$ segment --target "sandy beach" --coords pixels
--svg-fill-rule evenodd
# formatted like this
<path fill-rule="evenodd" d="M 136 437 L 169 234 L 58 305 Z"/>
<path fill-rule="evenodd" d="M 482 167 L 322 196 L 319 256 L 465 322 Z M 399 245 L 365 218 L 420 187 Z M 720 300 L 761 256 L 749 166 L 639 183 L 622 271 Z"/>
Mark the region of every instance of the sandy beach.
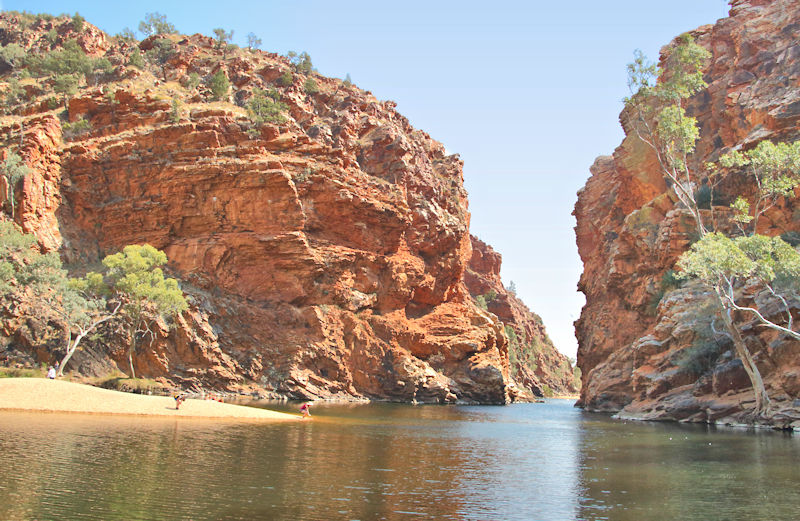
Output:
<path fill-rule="evenodd" d="M 299 420 L 301 416 L 256 408 L 222 403 L 216 401 L 188 399 L 182 404 L 179 410 L 175 410 L 175 400 L 170 397 L 141 395 L 108 390 L 86 385 L 57 380 L 38 378 L 0 378 L 0 410 L 59 412 L 111 415 L 136 415 L 183 418 L 202 418 L 254 420 L 289 421 Z"/>

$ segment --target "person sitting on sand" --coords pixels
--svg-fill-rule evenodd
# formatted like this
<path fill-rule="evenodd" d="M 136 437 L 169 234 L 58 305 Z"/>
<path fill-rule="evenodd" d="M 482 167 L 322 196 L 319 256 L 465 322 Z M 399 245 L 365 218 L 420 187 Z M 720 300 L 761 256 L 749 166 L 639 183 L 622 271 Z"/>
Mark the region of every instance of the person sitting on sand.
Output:
<path fill-rule="evenodd" d="M 50 379 L 55 379 L 56 377 L 56 369 L 52 366 L 50 366 L 47 373 L 47 378 Z"/>
<path fill-rule="evenodd" d="M 186 397 L 184 395 L 180 394 L 176 394 L 174 397 L 176 404 L 176 410 L 179 410 L 181 404 L 185 401 Z"/>
<path fill-rule="evenodd" d="M 310 408 L 312 404 L 312 402 L 305 402 L 305 403 L 301 405 L 300 410 L 303 416 L 303 418 L 310 417 Z"/>

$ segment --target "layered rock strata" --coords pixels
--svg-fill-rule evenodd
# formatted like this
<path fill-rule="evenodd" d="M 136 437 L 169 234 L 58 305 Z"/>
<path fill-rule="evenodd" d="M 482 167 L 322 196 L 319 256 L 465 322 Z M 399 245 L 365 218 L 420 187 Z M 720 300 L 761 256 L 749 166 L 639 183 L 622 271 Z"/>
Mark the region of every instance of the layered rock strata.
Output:
<path fill-rule="evenodd" d="M 670 273 L 678 257 L 696 239 L 690 215 L 682 209 L 660 175 L 655 158 L 649 149 L 630 132 L 611 157 L 598 157 L 591 169 L 592 176 L 580 192 L 575 208 L 577 244 L 585 267 L 579 285 L 588 300 L 575 327 L 579 341 L 578 364 L 584 373 L 580 404 L 588 410 L 616 412 L 637 418 L 721 422 L 744 421 L 755 400 L 745 371 L 726 342 L 705 345 L 700 333 L 708 314 L 703 308 L 709 294 L 696 284 L 676 284 Z M 800 134 L 800 3 L 785 0 L 767 1 L 733 0 L 729 17 L 691 32 L 698 43 L 713 53 L 704 77 L 709 86 L 691 99 L 686 112 L 697 119 L 700 132 L 695 165 L 714 160 L 730 149 L 747 149 L 763 139 L 794 142 Z M 777 426 L 800 421 L 800 343 L 746 322 L 748 317 L 738 316 L 777 412 L 773 421 Z M 776 236 L 800 230 L 797 198 L 782 201 L 762 219 L 758 232 Z M 755 188 L 743 177 L 733 176 L 720 188 L 716 198 L 722 205 Z M 623 111 L 620 122 L 627 131 L 629 115 Z M 691 359 L 706 347 L 707 358 Z M 714 209 L 724 215 L 724 207 Z"/>
<path fill-rule="evenodd" d="M 255 392 L 263 396 L 388 399 L 405 401 L 506 403 L 517 396 L 509 366 L 506 336 L 500 318 L 475 306 L 463 279 L 473 253 L 461 161 L 395 111 L 395 105 L 339 80 L 303 73 L 279 55 L 241 49 L 222 52 L 211 38 L 200 36 L 154 36 L 140 43 L 111 38 L 87 23 L 79 34 L 65 18 L 36 20 L 24 30 L 17 14 L 0 14 L 0 42 L 20 45 L 30 53 L 52 52 L 73 38 L 89 56 L 108 58 L 115 69 L 67 100 L 67 112 L 52 102 L 48 78 L 21 80 L 28 100 L 10 108 L 0 127 L 7 144 L 16 143 L 31 171 L 17 195 L 20 209 L 17 220 L 25 231 L 36 234 L 44 250 L 58 250 L 73 273 L 82 274 L 105 256 L 129 244 L 148 243 L 168 253 L 170 271 L 181 279 L 191 305 L 172 329 L 162 325 L 152 342 L 133 356 L 137 375 L 170 380 L 184 386 Z M 86 351 L 73 359 L 80 370 L 91 373 L 97 359 L 126 367 L 125 338 L 88 342 Z M 285 104 L 283 123 L 254 124 L 244 108 L 256 89 L 265 89 Z M 133 55 L 154 48 L 161 37 L 172 41 L 175 51 L 164 66 L 143 70 L 130 65 Z M 12 339 L 7 348 L 40 349 L 44 341 L 17 333 L 10 318 L 2 331 Z M 207 81 L 219 70 L 231 81 L 231 92 L 215 103 Z M 90 125 L 86 133 L 65 132 L 66 126 L 84 120 Z M 194 87 L 185 81 L 193 74 L 207 82 Z"/>

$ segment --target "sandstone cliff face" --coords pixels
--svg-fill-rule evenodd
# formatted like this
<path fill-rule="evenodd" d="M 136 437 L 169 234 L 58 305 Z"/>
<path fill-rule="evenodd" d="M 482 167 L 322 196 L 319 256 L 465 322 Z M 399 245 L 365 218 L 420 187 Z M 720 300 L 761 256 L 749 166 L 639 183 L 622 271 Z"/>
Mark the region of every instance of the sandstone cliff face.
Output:
<path fill-rule="evenodd" d="M 689 348 L 698 344 L 704 314 L 700 308 L 706 296 L 700 286 L 674 284 L 668 275 L 679 255 L 689 247 L 694 236 L 689 215 L 676 205 L 675 199 L 661 177 L 651 153 L 635 136 L 628 135 L 611 157 L 599 157 L 591 169 L 592 176 L 580 193 L 575 207 L 577 244 L 585 268 L 579 285 L 588 302 L 575 326 L 579 342 L 578 363 L 584 374 L 580 404 L 591 410 L 616 412 L 649 419 L 671 419 L 697 421 L 738 421 L 753 404 L 753 394 L 741 364 L 726 345 L 714 345 L 711 356 L 690 368 L 684 362 Z M 793 1 L 737 1 L 732 2 L 730 17 L 692 32 L 697 42 L 713 53 L 705 78 L 709 87 L 692 98 L 687 112 L 697 118 L 701 132 L 697 150 L 698 161 L 713 161 L 730 148 L 752 146 L 762 139 L 792 141 L 800 137 L 800 4 Z M 745 326 L 748 342 L 778 410 L 776 424 L 789 424 L 800 419 L 800 344 L 752 325 Z M 796 199 L 785 201 L 767 215 L 759 231 L 770 236 L 800 230 Z M 734 178 L 721 188 L 720 199 L 753 189 L 743 179 Z M 627 116 L 624 111 L 620 120 L 626 128 Z"/>
<path fill-rule="evenodd" d="M 468 289 L 473 298 L 482 297 L 488 310 L 499 318 L 506 328 L 510 328 L 514 332 L 509 335 L 509 352 L 513 379 L 524 391 L 528 391 L 539 397 L 553 393 L 559 395 L 576 395 L 579 390 L 573 377 L 573 368 L 566 356 L 557 350 L 548 336 L 541 318 L 530 310 L 515 294 L 507 290 L 502 283 L 500 273 L 502 259 L 500 254 L 476 237 L 472 236 L 472 257 L 465 273 L 465 281 Z"/>
<path fill-rule="evenodd" d="M 172 272 L 181 278 L 191 306 L 172 330 L 163 326 L 152 343 L 135 354 L 137 375 L 167 379 L 187 387 L 204 387 L 293 397 L 378 398 L 407 401 L 504 403 L 517 396 L 510 372 L 506 338 L 500 318 L 475 306 L 463 279 L 473 254 L 461 161 L 395 111 L 393 102 L 380 102 L 368 92 L 312 73 L 319 92 L 309 94 L 304 87 L 305 74 L 295 73 L 290 85 L 275 81 L 293 66 L 283 57 L 258 51 L 217 51 L 210 37 L 170 35 L 177 51 L 163 70 L 143 71 L 126 64 L 132 53 L 152 48 L 157 36 L 137 44 L 110 38 L 89 24 L 79 35 L 65 19 L 39 20 L 24 31 L 13 14 L 0 14 L 0 41 L 44 53 L 74 38 L 89 55 L 107 57 L 116 68 L 96 86 L 84 86 L 68 103 L 68 121 L 88 120 L 92 129 L 80 136 L 65 135 L 62 108 L 51 109 L 46 82 L 23 81 L 28 98 L 0 122 L 0 136 L 21 143 L 20 152 L 32 170 L 18 194 L 20 225 L 38 237 L 44 250 L 58 250 L 76 274 L 129 243 L 148 243 L 167 252 Z M 255 88 L 275 88 L 288 108 L 286 123 L 255 126 L 242 108 Z M 195 73 L 206 80 L 221 69 L 233 84 L 229 98 L 211 104 L 208 87 L 185 87 L 187 75 Z M 125 368 L 124 339 L 95 344 L 75 361 L 87 371 L 89 358 L 108 358 Z M 515 318 L 518 329 L 542 337 L 544 329 Z M 515 311 L 491 310 L 500 315 L 524 314 L 520 302 L 506 296 Z M 555 351 L 541 356 L 563 366 Z M 56 31 L 57 42 L 46 39 Z"/>

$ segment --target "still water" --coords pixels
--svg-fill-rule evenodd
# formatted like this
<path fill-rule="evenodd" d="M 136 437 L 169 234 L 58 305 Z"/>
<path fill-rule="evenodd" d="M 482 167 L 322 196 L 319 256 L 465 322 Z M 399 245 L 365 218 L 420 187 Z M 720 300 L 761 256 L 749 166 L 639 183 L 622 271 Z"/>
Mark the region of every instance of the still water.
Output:
<path fill-rule="evenodd" d="M 230 423 L 190 420 L 115 418 L 56 414 L 0 413 L 0 520 L 403 520 L 636 520 L 800 520 L 800 437 L 774 432 L 751 433 L 694 426 L 621 422 L 575 410 L 570 402 L 554 400 L 544 404 L 523 404 L 500 407 L 369 405 L 316 405 L 313 420 L 286 424 Z"/>

